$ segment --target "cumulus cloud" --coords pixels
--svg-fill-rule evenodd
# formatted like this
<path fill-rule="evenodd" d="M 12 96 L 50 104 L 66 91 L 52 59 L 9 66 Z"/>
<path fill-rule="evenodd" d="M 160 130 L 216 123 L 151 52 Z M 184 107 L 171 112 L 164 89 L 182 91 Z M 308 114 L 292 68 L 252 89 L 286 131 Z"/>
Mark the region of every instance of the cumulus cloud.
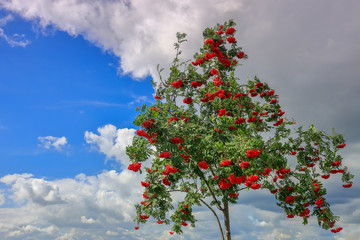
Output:
<path fill-rule="evenodd" d="M 41 137 L 41 136 L 37 138 L 40 142 L 39 146 L 40 146 L 46 149 L 50 149 L 53 148 L 58 151 L 61 151 L 63 147 L 65 147 L 67 144 L 68 143 L 66 137 L 55 137 L 51 136 Z"/>
<path fill-rule="evenodd" d="M 121 58 L 120 65 L 120 71 L 124 73 L 130 73 L 136 78 L 141 78 L 148 75 L 157 76 L 155 63 L 165 63 L 174 57 L 173 44 L 176 40 L 176 32 L 185 32 L 191 35 L 198 34 L 198 40 L 203 27 L 226 19 L 230 16 L 235 16 L 236 12 L 241 11 L 243 5 L 241 1 L 229 0 L 225 3 L 220 3 L 216 0 L 206 1 L 164 1 L 156 0 L 151 2 L 142 0 L 103 1 L 91 0 L 87 1 L 79 0 L 34 0 L 30 1 L 12 0 L 0 0 L 2 7 L 18 14 L 27 19 L 36 21 L 41 27 L 52 26 L 73 36 L 83 35 L 88 40 L 105 50 L 110 51 Z"/>
<path fill-rule="evenodd" d="M 107 160 L 115 160 L 120 163 L 123 167 L 127 167 L 130 163 L 130 159 L 126 154 L 126 147 L 132 144 L 133 137 L 135 136 L 136 129 L 118 128 L 112 124 L 108 124 L 104 126 L 97 128 L 98 134 L 88 131 L 85 132 L 84 137 L 86 142 L 91 145 L 91 147 L 100 152 L 105 154 Z M 142 163 L 142 167 L 151 167 L 151 161 L 155 156 L 151 154 L 146 161 Z M 149 147 L 154 151 L 156 151 L 156 147 L 154 146 Z"/>
<path fill-rule="evenodd" d="M 104 154 L 105 154 L 108 159 L 114 159 L 118 161 L 127 166 L 129 163 L 129 159 L 126 153 L 126 146 L 130 145 L 132 144 L 132 140 L 135 134 L 136 129 L 130 129 L 126 128 L 118 129 L 113 125 L 109 124 L 104 126 L 97 129 L 99 135 L 88 131 L 85 132 L 85 138 L 86 142 L 94 147 L 99 151 Z"/>
<path fill-rule="evenodd" d="M 1 178 L 1 182 L 5 183 L 5 184 L 9 185 L 13 183 L 18 179 L 20 178 L 22 179 L 29 178 L 30 178 L 34 175 L 27 173 L 23 173 L 25 174 L 17 174 L 7 175 Z"/>
<path fill-rule="evenodd" d="M 117 227 L 121 226 L 128 230 L 133 227 L 132 220 L 135 216 L 135 210 L 134 206 L 135 202 L 139 202 L 141 198 L 141 187 L 139 178 L 136 174 L 129 171 L 118 173 L 114 171 L 105 171 L 97 176 L 87 176 L 81 173 L 72 179 L 64 179 L 49 181 L 43 179 L 35 178 L 30 174 L 21 174 L 7 175 L 1 178 L 0 181 L 10 187 L 4 194 L 17 205 L 12 208 L 0 208 L 0 214 L 2 217 L 0 220 L 0 235 L 7 239 L 14 239 L 38 236 L 40 237 L 35 239 L 54 239 L 58 237 L 65 240 L 67 236 L 81 237 L 83 233 L 96 236 L 91 239 L 99 239 L 108 233 L 118 232 Z M 74 229 L 72 232 L 65 229 Z M 94 226 L 94 228 L 89 228 L 89 226 Z M 58 231 L 62 229 L 65 231 Z"/>
<path fill-rule="evenodd" d="M 41 205 L 56 204 L 63 202 L 60 196 L 58 186 L 50 184 L 50 183 L 42 179 L 37 179 L 31 178 L 31 175 L 27 174 L 22 174 L 20 175 L 7 175 L 0 179 L 0 181 L 7 184 L 12 186 L 13 193 L 12 197 L 16 202 L 21 203 L 26 200 L 30 200 L 34 203 Z"/>

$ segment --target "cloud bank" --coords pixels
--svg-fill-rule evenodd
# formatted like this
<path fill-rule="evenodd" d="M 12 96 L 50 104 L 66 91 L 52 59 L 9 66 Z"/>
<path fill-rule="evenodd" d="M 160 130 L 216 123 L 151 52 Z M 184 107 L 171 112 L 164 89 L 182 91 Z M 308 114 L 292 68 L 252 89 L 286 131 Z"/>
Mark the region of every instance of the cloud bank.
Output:
<path fill-rule="evenodd" d="M 135 223 L 131 222 L 135 215 L 133 204 L 141 201 L 142 188 L 137 175 L 129 171 L 118 173 L 114 171 L 105 171 L 95 176 L 88 176 L 80 174 L 73 178 L 49 181 L 44 179 L 35 178 L 30 174 L 18 174 L 8 175 L 0 178 L 0 182 L 9 187 L 5 194 L 7 204 L 15 204 L 16 207 L 0 207 L 0 236 L 4 239 L 37 239 L 41 240 L 50 239 L 185 239 L 216 239 L 220 238 L 216 223 L 211 212 L 204 208 L 195 208 L 195 215 L 198 220 L 195 228 L 188 227 L 184 229 L 184 235 L 180 237 L 173 237 L 169 235 L 170 227 L 166 225 L 157 225 L 154 219 L 149 219 L 148 223 L 140 226 L 140 230 L 134 230 Z M 287 219 L 285 214 L 276 209 L 275 202 L 271 195 L 263 191 L 241 192 L 240 203 L 231 207 L 233 239 L 299 239 L 310 239 L 314 237 L 318 239 L 332 239 L 333 234 L 323 230 L 318 227 L 315 219 L 310 218 L 310 224 L 304 228 L 301 223 L 301 219 Z M 341 225 L 347 229 L 337 235 L 337 239 L 356 240 L 357 226 L 352 218 L 356 218 L 356 213 L 344 217 Z M 358 199 L 343 206 L 344 202 L 333 205 L 337 212 L 351 208 L 355 210 L 360 202 Z M 269 205 L 275 206 L 269 210 Z"/>
<path fill-rule="evenodd" d="M 7 185 L 9 188 L 5 194 L 8 202 L 11 204 L 16 204 L 16 207 L 8 208 L 0 208 L 0 214 L 2 217 L 0 221 L 0 235 L 2 239 L 75 239 L 79 238 L 86 239 L 101 239 L 100 236 L 104 236 L 109 231 L 117 233 L 130 230 L 133 226 L 130 221 L 135 217 L 133 205 L 140 200 L 140 184 L 137 176 L 129 171 L 118 173 L 114 171 L 105 171 L 97 176 L 87 176 L 83 174 L 79 174 L 73 179 L 64 179 L 49 181 L 43 179 L 35 178 L 30 174 L 22 174 L 8 175 L 0 178 L 0 182 Z"/>

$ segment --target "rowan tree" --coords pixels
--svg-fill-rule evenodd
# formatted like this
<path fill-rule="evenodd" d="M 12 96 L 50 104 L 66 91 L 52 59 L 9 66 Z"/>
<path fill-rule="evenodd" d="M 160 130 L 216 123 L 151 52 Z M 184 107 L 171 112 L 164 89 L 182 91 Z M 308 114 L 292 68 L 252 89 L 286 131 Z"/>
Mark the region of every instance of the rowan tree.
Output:
<path fill-rule="evenodd" d="M 194 228 L 196 220 L 193 211 L 195 206 L 206 206 L 216 218 L 222 239 L 231 240 L 229 204 L 237 204 L 239 194 L 247 194 L 242 190 L 259 191 L 268 191 L 277 199 L 277 205 L 283 209 L 288 218 L 300 217 L 306 225 L 309 217 L 316 217 L 320 227 L 335 233 L 341 231 L 341 227 L 335 225 L 339 217 L 334 215 L 325 197 L 327 192 L 323 184 L 331 175 L 341 174 L 344 188 L 351 188 L 353 175 L 349 173 L 338 151 L 346 146 L 342 135 L 333 131 L 332 135 L 316 129 L 312 124 L 306 131 L 302 127 L 294 128 L 295 120 L 284 117 L 285 112 L 281 109 L 279 97 L 269 85 L 256 77 L 243 84 L 235 75 L 235 70 L 247 56 L 236 43 L 234 21 L 230 20 L 221 25 L 205 29 L 203 33 L 204 41 L 203 47 L 194 56 L 194 60 L 180 61 L 180 44 L 185 41 L 186 34 L 177 34 L 178 40 L 175 44 L 176 56 L 170 69 L 170 76 L 164 81 L 158 68 L 160 79 L 159 85 L 152 81 L 156 94 L 154 103 L 150 106 L 144 105 L 136 109 L 139 113 L 134 122 L 138 129 L 131 145 L 126 148 L 127 154 L 132 162 L 127 169 L 142 173 L 141 162 L 151 161 L 151 167 L 146 169 L 146 180 L 140 184 L 144 187 L 143 201 L 135 206 L 137 214 L 135 220 L 138 224 L 147 222 L 149 217 L 159 224 L 172 224 L 172 233 L 181 234 L 189 223 Z M 184 198 L 174 207 L 171 192 L 182 192 Z M 219 219 L 219 214 L 223 214 L 224 226 Z M 290 161 L 296 162 L 291 168 Z"/>

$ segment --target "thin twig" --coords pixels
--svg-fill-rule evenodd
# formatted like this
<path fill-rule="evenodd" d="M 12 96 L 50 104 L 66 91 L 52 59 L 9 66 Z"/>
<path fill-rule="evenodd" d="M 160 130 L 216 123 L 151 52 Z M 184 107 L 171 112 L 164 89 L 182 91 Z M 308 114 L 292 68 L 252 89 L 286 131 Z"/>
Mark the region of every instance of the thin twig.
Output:
<path fill-rule="evenodd" d="M 219 201 L 217 199 L 215 195 L 211 189 L 209 184 L 207 180 L 205 178 L 203 173 L 200 169 L 198 170 L 202 173 L 200 177 L 204 180 L 212 196 L 216 202 L 216 205 L 219 210 L 223 211 L 223 208 L 219 205 Z"/>

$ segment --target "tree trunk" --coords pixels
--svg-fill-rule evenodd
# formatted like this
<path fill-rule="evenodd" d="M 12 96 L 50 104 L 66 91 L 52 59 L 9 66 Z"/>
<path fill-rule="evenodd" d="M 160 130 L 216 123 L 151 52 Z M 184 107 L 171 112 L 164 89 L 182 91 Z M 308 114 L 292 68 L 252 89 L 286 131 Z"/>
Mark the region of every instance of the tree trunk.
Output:
<path fill-rule="evenodd" d="M 223 208 L 224 218 L 225 232 L 226 240 L 231 240 L 230 222 L 229 212 L 229 208 L 227 200 L 224 204 L 224 210 Z"/>

